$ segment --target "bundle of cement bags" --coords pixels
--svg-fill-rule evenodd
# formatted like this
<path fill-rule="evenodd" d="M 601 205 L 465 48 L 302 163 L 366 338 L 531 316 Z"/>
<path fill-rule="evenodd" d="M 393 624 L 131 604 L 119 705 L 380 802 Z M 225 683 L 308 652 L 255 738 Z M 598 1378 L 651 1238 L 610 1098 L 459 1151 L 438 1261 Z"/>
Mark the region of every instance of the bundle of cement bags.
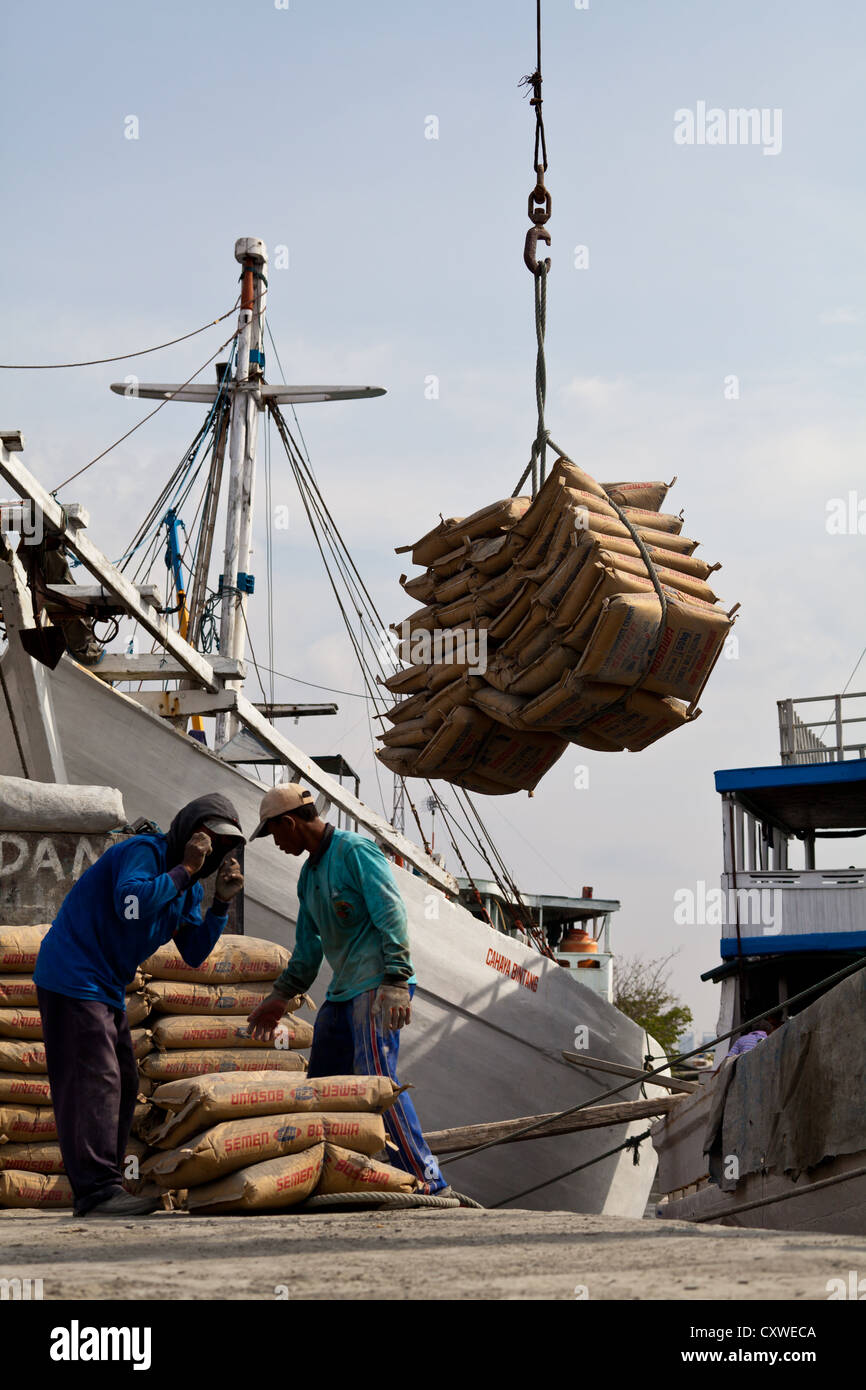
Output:
<path fill-rule="evenodd" d="M 204 1076 L 163 1084 L 153 1092 L 150 1119 L 142 1132 L 152 1148 L 141 1169 L 142 1180 L 170 1193 L 175 1204 L 206 1215 L 248 1210 L 277 1210 L 298 1205 L 315 1193 L 414 1191 L 418 1185 L 408 1173 L 372 1156 L 386 1150 L 387 1140 L 382 1116 L 401 1092 L 388 1077 L 355 1076 L 300 1079 L 264 1072 Z"/>
<path fill-rule="evenodd" d="M 268 1047 L 248 1037 L 247 1016 L 271 991 L 272 984 L 288 962 L 288 952 L 275 942 L 243 936 L 224 936 L 199 968 L 189 967 L 173 945 L 163 947 L 140 967 L 147 980 L 145 996 L 154 1014 L 152 1037 L 156 1050 L 141 1063 L 142 1076 L 153 1083 L 224 1071 L 305 1071 L 305 1063 L 298 1050 L 310 1047 L 313 1029 L 308 1022 L 288 1013 Z"/>
<path fill-rule="evenodd" d="M 0 1206 L 62 1208 L 72 1207 L 73 1195 L 64 1173 L 52 1104 L 36 989 L 32 976 L 41 942 L 50 924 L 27 926 L 0 926 Z M 127 1009 L 137 1058 L 144 1059 L 152 1047 L 150 1031 L 141 1027 L 151 1008 L 143 993 L 144 979 L 139 973 L 127 992 Z M 139 1140 L 130 1139 L 128 1154 L 141 1158 L 146 1150 Z"/>
<path fill-rule="evenodd" d="M 478 792 L 496 795 L 533 788 L 571 742 L 600 751 L 639 750 L 697 717 L 697 702 L 732 624 L 734 609 L 726 613 L 707 581 L 716 568 L 694 556 L 698 543 L 682 535 L 682 517 L 660 512 L 669 483 L 599 483 L 573 463 L 559 458 L 534 500 L 513 497 L 467 517 L 446 519 L 412 546 L 402 547 L 426 573 L 400 582 L 424 606 L 393 629 L 404 670 L 382 682 L 399 700 L 384 716 L 392 723 L 376 756 L 397 775 L 440 778 Z M 667 600 L 664 622 L 657 584 Z"/>

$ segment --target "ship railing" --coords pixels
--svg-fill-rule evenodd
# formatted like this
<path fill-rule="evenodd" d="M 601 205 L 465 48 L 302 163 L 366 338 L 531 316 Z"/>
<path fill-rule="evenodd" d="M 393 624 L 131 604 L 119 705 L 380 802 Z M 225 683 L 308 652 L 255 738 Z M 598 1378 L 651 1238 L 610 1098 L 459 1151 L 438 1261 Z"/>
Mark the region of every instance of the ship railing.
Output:
<path fill-rule="evenodd" d="M 722 938 L 740 935 L 744 938 L 815 935 L 866 932 L 866 868 L 771 870 L 761 869 L 722 873 L 720 899 L 708 897 L 704 915 L 707 922 L 719 926 Z"/>
<path fill-rule="evenodd" d="M 779 718 L 781 763 L 786 764 L 810 764 L 842 761 L 847 757 L 866 758 L 866 705 L 856 705 L 856 701 L 866 701 L 866 692 L 850 692 L 821 697 L 815 696 L 777 701 Z M 828 708 L 821 718 L 808 719 L 802 716 L 816 711 L 803 711 L 801 716 L 796 707 L 807 705 L 824 705 Z M 848 728 L 855 725 L 861 726 L 855 731 Z"/>

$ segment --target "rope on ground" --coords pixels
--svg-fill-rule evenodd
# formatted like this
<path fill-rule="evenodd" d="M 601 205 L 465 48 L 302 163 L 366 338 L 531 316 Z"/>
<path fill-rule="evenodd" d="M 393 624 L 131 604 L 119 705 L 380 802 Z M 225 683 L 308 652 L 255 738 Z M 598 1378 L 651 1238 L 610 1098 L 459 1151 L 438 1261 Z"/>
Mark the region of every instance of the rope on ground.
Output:
<path fill-rule="evenodd" d="M 527 1196 L 576 1174 L 581 1171 L 628 1148 L 633 1148 L 633 1161 L 636 1166 L 640 1162 L 639 1145 L 650 1136 L 650 1129 L 642 1134 L 625 1140 L 615 1147 L 567 1171 L 512 1196 L 493 1204 L 494 1209 Z"/>
<path fill-rule="evenodd" d="M 0 370 L 51 370 L 76 368 L 111 363 L 153 353 L 189 339 L 203 332 L 227 318 L 238 308 L 239 298 L 233 307 L 224 314 L 191 332 L 153 347 L 132 352 L 102 358 L 76 362 L 49 364 L 0 364 Z"/>
<path fill-rule="evenodd" d="M 505 1142 L 511 1142 L 556 1120 L 566 1118 L 590 1106 L 594 1106 L 642 1082 L 649 1080 L 663 1071 L 701 1053 L 738 1033 L 747 1031 L 761 1021 L 766 1015 L 766 1009 L 761 1013 L 694 1049 L 666 1060 L 659 1066 L 563 1111 L 534 1121 L 520 1130 L 509 1133 L 506 1137 L 493 1139 L 450 1157 L 448 1161 L 449 1165 Z M 847 966 L 786 1000 L 784 1005 L 787 1009 L 822 990 L 827 989 L 860 970 L 866 966 L 866 954 Z"/>
<path fill-rule="evenodd" d="M 462 1202 L 457 1196 L 443 1197 L 419 1194 L 390 1192 L 350 1192 L 346 1193 L 320 1194 L 312 1197 L 294 1209 L 298 1214 L 310 1210 L 324 1210 L 330 1208 L 356 1207 L 419 1208 L 459 1208 Z"/>

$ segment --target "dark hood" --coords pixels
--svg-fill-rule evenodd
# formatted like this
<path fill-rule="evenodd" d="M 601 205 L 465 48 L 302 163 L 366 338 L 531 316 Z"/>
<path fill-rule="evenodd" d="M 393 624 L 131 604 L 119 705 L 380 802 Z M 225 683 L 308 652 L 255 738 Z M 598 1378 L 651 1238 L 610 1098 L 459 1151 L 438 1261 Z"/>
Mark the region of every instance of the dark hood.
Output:
<path fill-rule="evenodd" d="M 238 827 L 238 836 L 243 838 L 238 813 L 229 799 L 220 794 L 207 794 L 199 797 L 185 805 L 174 817 L 166 834 L 167 850 L 166 869 L 174 868 L 181 863 L 185 847 L 195 829 L 206 819 L 227 820 Z M 201 868 L 193 877 L 193 882 L 215 873 L 225 853 L 213 851 L 208 857 Z"/>

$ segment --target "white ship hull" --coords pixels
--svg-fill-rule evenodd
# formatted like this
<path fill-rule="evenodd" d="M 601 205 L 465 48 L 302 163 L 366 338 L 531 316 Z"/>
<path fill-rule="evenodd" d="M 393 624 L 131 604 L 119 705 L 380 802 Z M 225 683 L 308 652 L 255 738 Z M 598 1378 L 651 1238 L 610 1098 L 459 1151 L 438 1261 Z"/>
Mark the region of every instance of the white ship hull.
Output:
<path fill-rule="evenodd" d="M 486 926 L 419 877 L 395 867 L 395 874 L 408 908 L 411 945 L 418 981 L 413 1021 L 401 1040 L 400 1080 L 412 1082 L 418 1111 L 425 1131 L 562 1110 L 602 1093 L 616 1078 L 594 1080 L 561 1059 L 562 1049 L 574 1049 L 575 1028 L 588 1027 L 588 1050 L 594 1057 L 642 1067 L 646 1050 L 659 1053 L 644 1031 L 551 960 Z M 128 818 L 150 817 L 165 828 L 178 807 L 204 792 L 219 791 L 231 797 L 248 832 L 257 821 L 262 785 L 64 657 L 49 679 L 68 781 L 82 785 L 107 784 L 121 789 Z M 647 1129 L 648 1120 L 615 1127 L 501 1146 L 450 1166 L 443 1156 L 442 1168 L 456 1187 L 489 1206 L 562 1174 Z M 657 1163 L 648 1141 L 636 1166 L 628 1149 L 519 1201 L 523 1207 L 643 1216 Z M 244 931 L 292 946 L 297 908 L 296 881 L 302 862 L 280 853 L 270 841 L 246 847 Z M 0 773 L 23 776 L 5 705 L 0 701 Z M 492 948 L 537 978 L 536 986 L 507 977 L 487 962 Z M 329 975 L 325 968 L 312 994 L 322 999 Z M 635 1085 L 616 1099 L 637 1099 L 642 1092 Z M 667 1093 L 648 1085 L 644 1093 L 653 1098 Z"/>

